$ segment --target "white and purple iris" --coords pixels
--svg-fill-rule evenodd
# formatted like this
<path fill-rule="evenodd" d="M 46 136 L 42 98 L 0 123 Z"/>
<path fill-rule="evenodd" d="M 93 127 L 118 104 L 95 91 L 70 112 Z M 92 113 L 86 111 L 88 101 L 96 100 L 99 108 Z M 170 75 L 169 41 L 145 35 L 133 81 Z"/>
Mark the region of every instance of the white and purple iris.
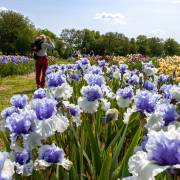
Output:
<path fill-rule="evenodd" d="M 168 82 L 170 80 L 170 76 L 168 75 L 161 74 L 160 76 L 159 74 L 158 81 L 159 82 L 165 83 Z"/>
<path fill-rule="evenodd" d="M 172 100 L 176 100 L 174 101 L 180 102 L 180 86 L 176 85 L 172 86 L 172 87 L 169 92 L 170 92 L 171 98 Z"/>
<path fill-rule="evenodd" d="M 75 123 L 77 127 L 81 125 L 81 121 L 80 116 L 81 118 L 81 112 L 82 112 L 79 106 L 74 104 L 71 104 L 67 101 L 65 101 L 64 104 L 68 111 L 72 117 L 73 122 Z"/>
<path fill-rule="evenodd" d="M 43 169 L 52 165 L 53 164 L 61 165 L 62 166 L 66 169 L 69 170 L 72 165 L 72 162 L 65 158 L 65 154 L 63 149 L 61 149 L 53 144 L 51 145 L 45 145 L 40 148 L 39 153 L 39 159 L 35 161 L 35 163 L 34 165 L 36 169 Z"/>
<path fill-rule="evenodd" d="M 29 112 L 22 112 L 19 114 L 15 112 L 16 113 L 11 114 L 11 116 L 10 116 L 6 119 L 5 126 L 7 128 L 11 131 L 10 132 L 16 135 L 23 135 L 28 134 L 33 131 L 34 125 L 34 114 L 31 112 L 27 113 Z"/>
<path fill-rule="evenodd" d="M 34 94 L 33 98 L 36 99 L 41 99 L 46 97 L 46 91 L 44 89 L 40 88 L 34 92 Z"/>
<path fill-rule="evenodd" d="M 62 114 L 57 114 L 56 115 L 57 111 L 56 107 L 57 103 L 55 100 L 51 99 L 44 98 L 42 99 L 35 99 L 33 102 L 33 108 L 36 114 L 37 120 L 35 121 L 36 125 L 36 127 L 35 132 L 38 134 L 44 139 L 52 135 L 57 131 L 58 132 L 64 132 L 67 128 L 69 124 L 69 123 L 66 117 L 61 115 Z"/>
<path fill-rule="evenodd" d="M 1 112 L 1 116 L 5 119 L 10 116 L 12 116 L 10 115 L 17 111 L 17 109 L 13 106 L 11 107 L 9 107 L 4 110 Z"/>
<path fill-rule="evenodd" d="M 119 89 L 116 93 L 116 97 L 117 103 L 119 107 L 124 108 L 128 107 L 132 101 L 133 96 L 133 92 L 132 87 L 127 87 L 123 89 Z"/>
<path fill-rule="evenodd" d="M 48 87 L 53 88 L 51 87 L 56 87 L 61 86 L 64 82 L 65 84 L 65 79 L 61 73 L 57 72 L 55 73 L 50 73 L 47 77 Z"/>
<path fill-rule="evenodd" d="M 10 101 L 12 105 L 16 107 L 17 108 L 21 109 L 25 108 L 26 104 L 27 106 L 28 101 L 28 97 L 25 95 L 14 95 L 11 99 Z"/>
<path fill-rule="evenodd" d="M 167 85 L 165 84 L 161 86 L 160 91 L 163 92 L 164 96 L 164 98 L 169 99 L 171 99 L 171 96 L 170 91 L 173 86 L 174 85 Z"/>
<path fill-rule="evenodd" d="M 84 77 L 85 80 L 87 81 L 88 85 L 93 86 L 93 85 L 97 85 L 101 87 L 101 86 L 105 85 L 105 81 L 104 76 L 95 74 L 86 74 Z"/>
<path fill-rule="evenodd" d="M 125 73 L 128 69 L 128 66 L 125 64 L 121 64 L 119 67 L 121 73 Z"/>
<path fill-rule="evenodd" d="M 129 84 L 133 86 L 138 84 L 139 82 L 139 77 L 135 74 L 133 74 L 128 81 Z"/>
<path fill-rule="evenodd" d="M 143 85 L 143 88 L 149 91 L 151 91 L 155 90 L 155 86 L 153 82 L 149 81 L 145 81 Z"/>
<path fill-rule="evenodd" d="M 151 113 L 155 111 L 156 104 L 158 100 L 159 96 L 156 94 L 154 94 L 148 91 L 139 91 L 136 96 L 135 98 L 135 102 L 137 110 L 143 113 L 148 112 L 146 113 Z"/>
<path fill-rule="evenodd" d="M 154 67 L 152 63 L 144 63 L 143 66 L 143 71 L 146 76 L 151 77 L 149 76 L 154 76 L 156 74 L 158 70 L 155 68 Z"/>
<path fill-rule="evenodd" d="M 32 156 L 30 152 L 28 150 L 24 149 L 23 150 L 19 150 L 15 151 L 14 156 L 15 161 L 16 165 L 16 172 L 19 174 L 21 174 L 25 176 L 28 176 L 32 174 L 33 168 Z"/>
<path fill-rule="evenodd" d="M 176 120 L 179 116 L 179 115 L 176 110 L 176 106 L 175 106 L 171 104 L 162 104 L 157 107 L 157 111 L 161 114 L 162 114 L 163 119 L 165 127 L 166 126 L 167 126 L 171 123 L 175 121 L 176 121 Z"/>
<path fill-rule="evenodd" d="M 81 91 L 82 97 L 79 97 L 78 102 L 80 108 L 85 112 L 92 113 L 96 112 L 99 105 L 98 99 L 99 101 L 103 96 L 103 94 L 101 88 L 99 86 L 95 85 L 96 86 L 88 86 L 82 87 Z"/>
<path fill-rule="evenodd" d="M 98 61 L 98 63 L 99 67 L 104 68 L 106 65 L 107 64 L 105 60 L 102 60 Z"/>
<path fill-rule="evenodd" d="M 140 151 L 136 152 L 136 154 L 131 157 L 128 164 L 129 164 L 129 171 L 133 176 L 123 179 L 135 179 L 137 180 L 154 179 L 155 176 L 168 169 L 170 173 L 177 173 L 180 168 L 180 150 L 179 152 L 180 144 L 180 128 L 178 128 L 174 126 L 170 126 L 167 131 L 159 131 L 159 132 L 151 130 L 148 134 L 148 139 L 145 145 L 145 151 Z"/>
<path fill-rule="evenodd" d="M 37 99 L 33 101 L 33 108 L 36 114 L 37 119 L 41 121 L 42 120 L 51 118 L 56 112 L 56 106 L 57 102 L 55 100 L 51 99 L 43 98 L 45 99 Z"/>

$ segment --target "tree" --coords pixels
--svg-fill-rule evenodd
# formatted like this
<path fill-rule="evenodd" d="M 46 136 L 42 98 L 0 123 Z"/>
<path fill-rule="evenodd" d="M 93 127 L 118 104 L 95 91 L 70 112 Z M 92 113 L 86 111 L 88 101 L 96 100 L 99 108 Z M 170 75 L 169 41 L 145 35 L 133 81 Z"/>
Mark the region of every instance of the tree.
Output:
<path fill-rule="evenodd" d="M 156 37 L 151 37 L 153 38 L 149 38 L 148 41 L 150 51 L 150 55 L 153 56 L 159 56 L 163 55 L 164 49 L 163 41 L 160 39 Z"/>
<path fill-rule="evenodd" d="M 150 51 L 150 50 L 147 37 L 145 35 L 141 35 L 137 37 L 136 41 L 138 52 L 139 53 L 143 55 L 149 55 Z"/>
<path fill-rule="evenodd" d="M 67 46 L 69 48 L 73 50 L 78 49 L 82 47 L 83 36 L 83 32 L 81 30 L 69 29 L 63 29 L 61 34 L 60 37 L 62 40 Z"/>
<path fill-rule="evenodd" d="M 137 46 L 136 42 L 134 38 L 131 38 L 130 42 L 129 43 L 129 53 L 132 54 L 136 54 L 137 52 Z"/>
<path fill-rule="evenodd" d="M 179 55 L 180 51 L 180 45 L 173 39 L 170 38 L 168 39 L 164 42 L 164 48 L 165 54 L 171 56 L 175 55 Z"/>
<path fill-rule="evenodd" d="M 23 54 L 28 54 L 30 51 L 31 43 L 33 38 L 33 34 L 35 30 L 34 26 L 33 25 L 30 20 L 19 13 L 12 11 L 1 11 L 0 14 L 0 47 L 1 51 L 5 54 L 16 54 L 14 53 Z"/>

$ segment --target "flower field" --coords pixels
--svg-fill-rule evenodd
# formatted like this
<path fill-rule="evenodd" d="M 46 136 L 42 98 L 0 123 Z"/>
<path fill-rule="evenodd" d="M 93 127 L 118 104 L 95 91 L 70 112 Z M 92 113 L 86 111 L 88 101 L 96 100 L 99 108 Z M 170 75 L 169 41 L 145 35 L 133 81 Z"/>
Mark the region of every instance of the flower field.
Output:
<path fill-rule="evenodd" d="M 164 59 L 157 59 L 152 62 L 147 58 L 140 55 L 133 55 L 126 57 L 117 57 L 110 61 L 100 60 L 96 60 L 94 64 L 86 58 L 79 60 L 72 64 L 50 65 L 46 74 L 47 87 L 44 89 L 38 89 L 33 94 L 33 98 L 29 99 L 25 94 L 20 94 L 12 96 L 10 100 L 11 106 L 5 109 L 1 112 L 2 119 L 0 137 L 3 141 L 4 151 L 0 153 L 0 179 L 73 179 L 90 179 L 107 180 L 111 179 L 130 180 L 179 180 L 180 176 L 180 105 L 179 62 L 180 57 L 168 57 Z"/>
<path fill-rule="evenodd" d="M 164 59 L 159 59 L 160 71 L 160 73 L 168 74 L 169 75 L 174 76 L 174 77 L 178 83 L 179 81 L 180 83 L 180 57 L 178 56 L 174 56 L 172 57 L 167 57 Z"/>
<path fill-rule="evenodd" d="M 28 58 L 29 57 L 23 56 L 10 56 L 0 55 L 0 69 L 1 69 L 0 73 L 0 77 L 4 77 L 14 75 L 21 75 L 30 73 L 34 71 L 34 68 L 33 61 Z"/>
<path fill-rule="evenodd" d="M 7 77 L 7 76 L 22 75 L 30 74 L 30 73 L 34 72 L 34 60 L 35 59 L 24 56 L 10 56 L 0 55 L 0 78 Z M 48 56 L 49 62 L 50 65 L 57 63 L 69 63 L 69 61 L 67 60 L 58 59 L 52 56 Z"/>

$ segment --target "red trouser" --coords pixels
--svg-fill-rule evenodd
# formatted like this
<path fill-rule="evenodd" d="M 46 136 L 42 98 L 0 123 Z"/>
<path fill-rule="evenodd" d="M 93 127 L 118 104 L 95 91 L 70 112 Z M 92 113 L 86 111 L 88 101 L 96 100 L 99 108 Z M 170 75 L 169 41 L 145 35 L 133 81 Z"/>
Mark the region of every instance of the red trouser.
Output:
<path fill-rule="evenodd" d="M 36 57 L 35 69 L 36 75 L 36 80 L 37 88 L 44 88 L 45 82 L 45 76 L 48 65 L 48 58 L 45 56 L 41 56 L 43 57 L 37 56 L 39 57 Z"/>

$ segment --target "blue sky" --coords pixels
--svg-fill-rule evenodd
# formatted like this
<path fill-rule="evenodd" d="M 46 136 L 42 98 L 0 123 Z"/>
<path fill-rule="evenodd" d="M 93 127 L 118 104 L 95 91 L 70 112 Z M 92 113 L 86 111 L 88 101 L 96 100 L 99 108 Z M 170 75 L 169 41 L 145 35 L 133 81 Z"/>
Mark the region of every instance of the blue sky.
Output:
<path fill-rule="evenodd" d="M 180 14 L 180 0 L 0 0 L 0 9 L 6 8 L 8 9 L 15 10 L 29 17 L 35 25 L 37 27 L 46 28 L 59 35 L 63 28 L 73 28 L 80 29 L 87 28 L 97 30 L 103 33 L 111 31 L 113 32 L 117 31 L 123 33 L 129 37 L 135 37 L 140 34 L 144 34 L 150 36 L 158 36 L 162 38 L 166 38 L 171 37 L 175 39 L 180 42 L 180 26 L 179 22 Z"/>

